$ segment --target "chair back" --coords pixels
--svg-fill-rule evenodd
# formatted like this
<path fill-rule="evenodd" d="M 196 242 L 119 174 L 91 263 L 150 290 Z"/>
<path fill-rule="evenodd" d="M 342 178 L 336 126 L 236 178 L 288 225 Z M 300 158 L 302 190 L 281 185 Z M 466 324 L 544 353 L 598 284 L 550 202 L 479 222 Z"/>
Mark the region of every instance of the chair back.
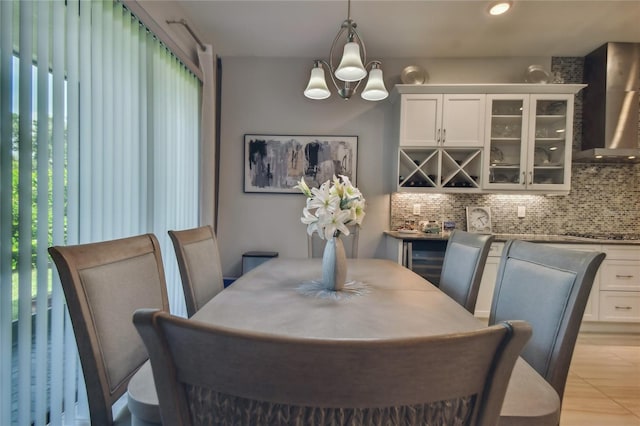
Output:
<path fill-rule="evenodd" d="M 341 235 L 345 249 L 346 255 L 349 258 L 358 258 L 359 226 L 354 226 L 350 228 L 350 235 Z M 315 232 L 312 236 L 307 234 L 308 258 L 322 258 L 327 239 L 321 239 Z"/>
<path fill-rule="evenodd" d="M 480 285 L 486 262 L 493 239 L 493 235 L 476 234 L 454 229 L 448 240 L 440 279 L 439 288 L 470 312 L 474 313 Z"/>
<path fill-rule="evenodd" d="M 74 331 L 86 385 L 92 425 L 108 425 L 113 423 L 112 405 L 126 392 L 130 378 L 148 358 L 146 349 L 130 319 L 137 309 L 146 307 L 168 311 L 169 305 L 159 243 L 153 234 L 138 236 L 109 241 L 71 246 L 55 246 L 48 249 L 59 273 Z"/>
<path fill-rule="evenodd" d="M 523 350 L 522 357 L 553 386 L 562 400 L 569 367 L 583 315 L 597 270 L 605 257 L 604 253 L 579 251 L 522 241 L 508 241 L 505 245 L 499 266 L 490 315 L 489 325 L 508 319 L 525 320 L 531 324 L 534 332 L 532 338 Z"/>
<path fill-rule="evenodd" d="M 425 425 L 429 424 L 496 425 L 514 363 L 532 332 L 525 322 L 506 323 L 469 332 L 417 338 L 400 338 L 390 341 L 355 339 L 351 341 L 284 337 L 225 328 L 150 310 L 139 310 L 133 320 L 148 348 L 164 424 L 191 425 L 193 419 L 216 425 L 237 424 L 381 424 Z"/>
<path fill-rule="evenodd" d="M 178 231 L 174 230 L 167 231 L 173 243 L 181 277 L 187 310 L 189 317 L 199 310 L 204 304 L 224 289 L 223 277 L 219 251 L 216 238 L 212 228 L 207 226 Z"/>

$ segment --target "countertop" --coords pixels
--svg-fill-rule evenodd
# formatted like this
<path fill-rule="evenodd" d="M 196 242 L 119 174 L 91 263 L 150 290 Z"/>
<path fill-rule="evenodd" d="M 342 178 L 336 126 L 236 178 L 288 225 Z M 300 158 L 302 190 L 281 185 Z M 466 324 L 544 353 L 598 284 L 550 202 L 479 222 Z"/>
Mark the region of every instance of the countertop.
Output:
<path fill-rule="evenodd" d="M 623 245 L 640 245 L 640 240 L 617 240 L 590 238 L 560 235 L 534 234 L 494 234 L 494 241 L 505 241 L 514 239 L 521 240 L 545 243 L 559 243 L 582 244 L 600 244 Z M 398 231 L 384 231 L 385 234 L 395 238 L 407 241 L 426 241 L 430 240 L 441 241 L 449 239 L 447 234 L 430 234 L 418 231 L 414 233 L 409 233 Z"/>

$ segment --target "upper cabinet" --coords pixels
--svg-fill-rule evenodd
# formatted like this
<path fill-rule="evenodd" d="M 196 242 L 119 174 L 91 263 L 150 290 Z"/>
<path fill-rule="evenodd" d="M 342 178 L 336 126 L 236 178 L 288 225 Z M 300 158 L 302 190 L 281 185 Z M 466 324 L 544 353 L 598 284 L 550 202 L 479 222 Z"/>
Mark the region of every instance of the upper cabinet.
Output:
<path fill-rule="evenodd" d="M 573 95 L 553 94 L 536 94 L 534 95 L 487 95 L 487 108 L 486 145 L 484 161 L 484 175 L 483 187 L 487 189 L 557 191 L 568 191 L 570 186 L 573 110 Z"/>
<path fill-rule="evenodd" d="M 484 127 L 485 95 L 479 94 L 409 94 L 401 98 L 400 141 L 400 146 L 429 147 L 466 147 L 473 146 L 482 147 L 484 143 Z"/>
<path fill-rule="evenodd" d="M 491 84 L 487 85 L 397 85 L 392 99 L 397 103 L 398 156 L 394 176 L 394 188 L 399 191 L 418 192 L 520 192 L 559 193 L 570 190 L 573 110 L 574 95 L 586 85 L 536 84 Z"/>
<path fill-rule="evenodd" d="M 401 98 L 400 137 L 398 187 L 408 191 L 420 191 L 427 188 L 453 190 L 464 188 L 464 190 L 474 189 L 479 190 L 481 184 L 482 152 L 484 145 L 484 126 L 485 94 L 409 94 Z"/>

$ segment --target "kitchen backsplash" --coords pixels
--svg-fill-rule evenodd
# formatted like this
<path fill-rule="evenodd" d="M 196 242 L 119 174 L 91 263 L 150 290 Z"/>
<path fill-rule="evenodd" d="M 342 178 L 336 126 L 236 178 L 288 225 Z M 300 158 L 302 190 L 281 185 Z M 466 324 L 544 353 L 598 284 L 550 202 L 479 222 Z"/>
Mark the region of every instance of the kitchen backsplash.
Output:
<path fill-rule="evenodd" d="M 399 229 L 412 221 L 417 224 L 421 220 L 452 220 L 456 222 L 456 228 L 466 230 L 466 206 L 487 206 L 491 208 L 493 228 L 493 233 L 544 234 L 562 234 L 570 232 L 611 233 L 640 233 L 640 164 L 620 164 L 613 166 L 605 165 L 575 164 L 572 168 L 572 187 L 569 195 L 520 195 L 498 194 L 436 194 L 394 193 L 391 197 L 391 229 Z M 525 206 L 525 218 L 517 218 L 517 206 Z M 414 204 L 420 204 L 420 215 L 413 215 Z"/>
<path fill-rule="evenodd" d="M 416 194 L 394 193 L 391 197 L 391 229 L 399 229 L 411 223 L 417 224 L 421 220 L 455 220 L 457 229 L 466 229 L 466 207 L 479 205 L 491 207 L 493 229 L 494 233 L 544 234 L 585 233 L 640 233 L 640 164 L 617 164 L 613 165 L 573 164 L 572 169 L 572 185 L 569 195 L 520 195 L 498 194 Z M 583 58 L 559 58 L 552 58 L 551 72 L 562 79 L 564 83 L 582 83 Z M 580 150 L 582 137 L 582 97 L 580 93 L 576 95 L 573 150 Z M 517 218 L 518 206 L 525 206 L 525 218 Z M 420 205 L 420 215 L 413 215 L 415 203 Z"/>

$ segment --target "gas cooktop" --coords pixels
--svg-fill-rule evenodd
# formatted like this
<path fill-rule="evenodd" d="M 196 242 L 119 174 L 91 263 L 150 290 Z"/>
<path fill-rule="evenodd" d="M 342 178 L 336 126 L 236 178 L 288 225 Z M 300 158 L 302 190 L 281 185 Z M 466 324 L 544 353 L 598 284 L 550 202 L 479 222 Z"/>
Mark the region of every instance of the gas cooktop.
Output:
<path fill-rule="evenodd" d="M 588 233 L 572 232 L 568 232 L 563 235 L 582 238 L 602 240 L 640 240 L 640 234 L 626 233 L 625 234 L 619 233 Z"/>

